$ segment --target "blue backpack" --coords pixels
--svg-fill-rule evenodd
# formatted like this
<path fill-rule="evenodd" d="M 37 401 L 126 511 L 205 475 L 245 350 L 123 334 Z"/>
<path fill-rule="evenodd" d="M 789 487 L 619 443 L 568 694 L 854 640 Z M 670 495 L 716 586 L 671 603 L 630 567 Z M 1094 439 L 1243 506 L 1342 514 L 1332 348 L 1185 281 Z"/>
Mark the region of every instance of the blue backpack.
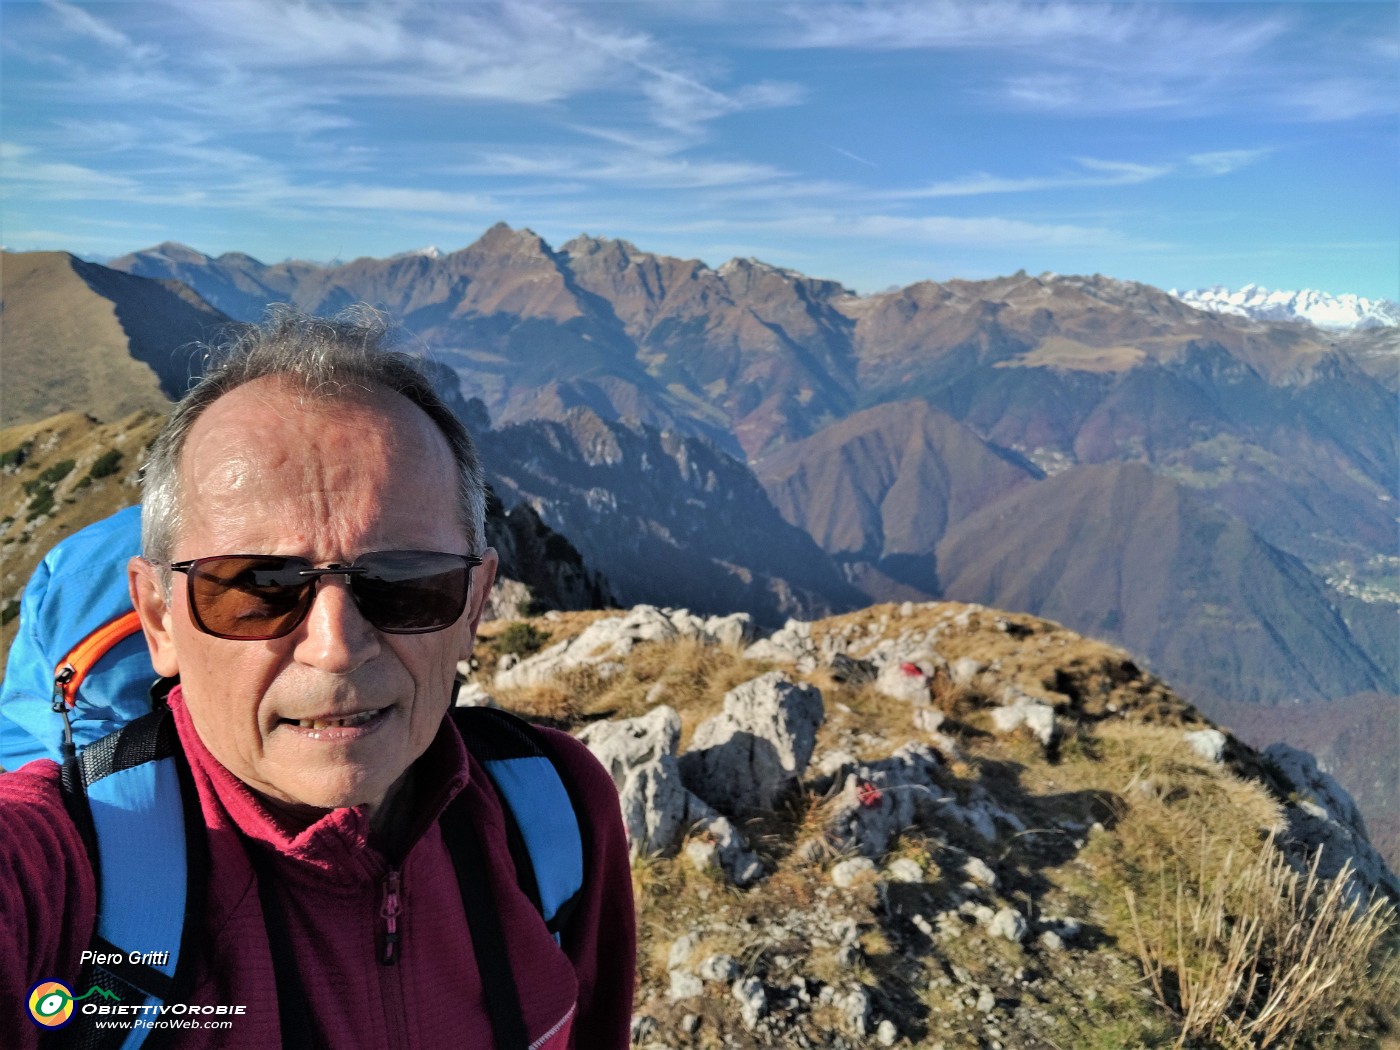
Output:
<path fill-rule="evenodd" d="M 134 506 L 89 526 L 54 546 L 33 574 L 22 595 L 19 626 L 0 689 L 0 765 L 9 770 L 39 757 L 62 762 L 64 803 L 87 846 L 99 892 L 93 953 L 122 960 L 153 945 L 173 946 L 159 966 L 125 962 L 94 967 L 80 978 L 126 1004 L 158 1007 L 186 993 L 207 875 L 203 818 L 164 696 L 172 682 L 158 682 L 127 590 L 126 561 L 139 552 L 140 510 Z M 544 738 L 530 724 L 497 709 L 453 707 L 451 716 L 502 799 L 510 847 L 521 889 L 529 896 L 558 942 L 583 883 L 583 849 L 576 808 Z M 510 967 L 501 965 L 506 945 L 485 879 L 482 846 L 463 808 L 451 804 L 442 817 L 443 834 L 456 868 L 497 1046 L 525 1048 L 528 1042 Z M 277 981 L 283 1046 L 308 1046 L 315 1040 L 290 945 L 285 939 L 272 879 L 258 879 Z M 79 1013 L 61 1033 L 67 1045 L 138 1048 L 151 1028 L 95 1030 L 92 1016 Z M 393 962 L 392 933 L 384 961 Z M 259 851 L 248 850 L 256 871 Z"/>

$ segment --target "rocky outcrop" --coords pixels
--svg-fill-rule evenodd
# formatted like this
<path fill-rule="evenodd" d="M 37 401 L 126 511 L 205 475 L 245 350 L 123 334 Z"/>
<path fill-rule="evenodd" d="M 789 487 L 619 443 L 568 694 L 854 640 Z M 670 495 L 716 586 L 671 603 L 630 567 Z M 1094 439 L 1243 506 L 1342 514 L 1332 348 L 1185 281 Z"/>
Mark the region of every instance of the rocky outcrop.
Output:
<path fill-rule="evenodd" d="M 673 854 L 688 832 L 694 837 L 687 847 L 687 856 L 698 869 L 717 868 L 735 885 L 746 886 L 762 874 L 762 866 L 731 823 L 685 787 L 676 757 L 682 727 L 678 714 L 670 706 L 660 706 L 640 718 L 594 723 L 578 735 L 610 773 L 618 790 L 624 822 L 632 855 Z"/>
<path fill-rule="evenodd" d="M 501 688 L 520 688 L 538 686 L 576 668 L 589 667 L 605 677 L 616 670 L 617 662 L 639 644 L 693 637 L 704 644 L 740 644 L 752 629 L 746 613 L 700 618 L 686 610 L 660 609 L 647 605 L 638 605 L 622 615 L 596 621 L 581 633 L 522 660 L 502 667 L 496 675 L 495 684 Z"/>
<path fill-rule="evenodd" d="M 795 685 L 783 672 L 772 672 L 741 685 L 724 695 L 724 712 L 697 727 L 690 750 L 681 758 L 681 771 L 687 785 L 717 809 L 732 815 L 744 815 L 771 810 L 795 785 L 807 767 L 824 714 L 821 695 L 815 687 Z"/>
<path fill-rule="evenodd" d="M 491 613 L 499 619 L 517 618 L 552 609 L 566 610 L 604 608 L 615 604 L 609 585 L 602 575 L 588 566 L 570 541 L 546 525 L 535 510 L 526 503 L 519 503 L 507 511 L 491 493 L 488 499 L 486 526 L 487 543 L 496 549 L 500 557 L 499 577 L 503 585 L 493 589 Z"/>
<path fill-rule="evenodd" d="M 1296 803 L 1285 808 L 1289 828 L 1280 843 L 1298 868 L 1305 871 L 1316 859 L 1320 876 L 1332 880 L 1347 869 L 1357 899 L 1365 899 L 1378 892 L 1400 900 L 1400 880 L 1369 842 L 1362 816 L 1348 792 L 1333 777 L 1319 768 L 1313 755 L 1281 743 L 1265 749 L 1264 759 L 1285 784 L 1285 790 Z"/>

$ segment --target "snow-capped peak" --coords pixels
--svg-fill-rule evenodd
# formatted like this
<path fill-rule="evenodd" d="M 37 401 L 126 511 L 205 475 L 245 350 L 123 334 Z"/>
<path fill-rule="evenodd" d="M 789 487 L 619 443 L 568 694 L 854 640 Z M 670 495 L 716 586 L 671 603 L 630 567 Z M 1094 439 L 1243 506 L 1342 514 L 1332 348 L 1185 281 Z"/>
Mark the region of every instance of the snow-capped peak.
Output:
<path fill-rule="evenodd" d="M 1251 283 L 1233 291 L 1222 286 L 1184 291 L 1172 289 L 1169 293 L 1196 308 L 1272 321 L 1307 321 L 1319 327 L 1333 329 L 1357 329 L 1400 325 L 1400 304 L 1384 299 L 1369 299 L 1352 294 L 1335 295 L 1310 289 L 1295 291 L 1271 291 Z"/>
<path fill-rule="evenodd" d="M 442 257 L 442 252 L 435 244 L 424 247 L 399 253 L 391 258 L 425 257 L 432 260 L 436 260 Z"/>

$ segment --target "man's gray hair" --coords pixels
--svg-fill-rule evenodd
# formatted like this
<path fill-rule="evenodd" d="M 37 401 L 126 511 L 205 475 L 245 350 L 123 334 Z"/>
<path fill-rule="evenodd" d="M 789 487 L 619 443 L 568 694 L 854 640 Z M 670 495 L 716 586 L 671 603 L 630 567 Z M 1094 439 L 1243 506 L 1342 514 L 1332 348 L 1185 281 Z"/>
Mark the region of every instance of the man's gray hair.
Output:
<path fill-rule="evenodd" d="M 315 399 L 361 398 L 381 388 L 399 393 L 425 412 L 446 439 L 456 466 L 460 516 L 475 555 L 484 549 L 485 482 L 477 453 L 467 429 L 440 398 L 413 357 L 389 347 L 389 326 L 381 314 L 367 307 L 353 307 L 330 319 L 309 316 L 288 307 L 276 306 L 262 324 L 243 329 L 232 341 L 210 351 L 208 368 L 199 383 L 178 402 L 150 450 L 144 470 L 142 504 L 142 548 L 145 558 L 160 565 L 168 563 L 183 524 L 180 461 L 184 445 L 196 420 L 216 399 L 249 382 L 265 378 L 279 378 Z"/>

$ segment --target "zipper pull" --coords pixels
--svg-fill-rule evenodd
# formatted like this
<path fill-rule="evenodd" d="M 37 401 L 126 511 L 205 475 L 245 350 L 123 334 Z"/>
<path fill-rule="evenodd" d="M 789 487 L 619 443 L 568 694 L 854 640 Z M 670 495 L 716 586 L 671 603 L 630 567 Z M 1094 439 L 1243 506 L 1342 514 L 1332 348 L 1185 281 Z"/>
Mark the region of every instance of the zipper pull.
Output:
<path fill-rule="evenodd" d="M 399 935 L 398 930 L 398 919 L 402 905 L 400 895 L 400 874 L 398 870 L 391 870 L 385 880 L 384 887 L 384 898 L 380 914 L 384 921 L 384 949 L 381 961 L 383 965 L 389 966 L 394 965 L 397 959 Z"/>

